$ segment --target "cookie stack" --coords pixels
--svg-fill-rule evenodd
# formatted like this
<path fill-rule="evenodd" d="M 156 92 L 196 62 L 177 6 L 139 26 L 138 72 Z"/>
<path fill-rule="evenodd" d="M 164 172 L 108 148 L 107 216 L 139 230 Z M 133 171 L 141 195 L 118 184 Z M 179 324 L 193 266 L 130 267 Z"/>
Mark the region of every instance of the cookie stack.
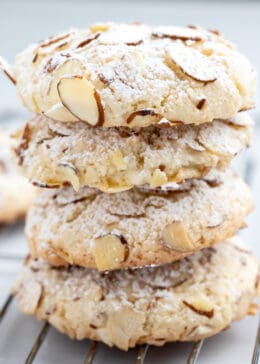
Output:
<path fill-rule="evenodd" d="M 238 175 L 228 168 L 233 157 L 250 144 L 252 123 L 245 111 L 253 106 L 252 100 L 255 86 L 255 73 L 249 62 L 216 31 L 207 31 L 197 27 L 151 27 L 140 24 L 97 24 L 85 30 L 74 29 L 30 47 L 18 56 L 14 71 L 19 97 L 27 108 L 37 114 L 21 131 L 19 145 L 16 151 L 23 173 L 34 184 L 44 188 L 27 216 L 26 232 L 31 255 L 26 261 L 15 288 L 21 311 L 49 321 L 53 326 L 77 339 L 90 338 L 124 350 L 142 343 L 161 345 L 168 341 L 197 340 L 214 334 L 228 327 L 232 321 L 256 310 L 252 303 L 258 289 L 258 262 L 233 236 L 245 225 L 245 218 L 252 208 L 252 198 L 248 187 Z"/>

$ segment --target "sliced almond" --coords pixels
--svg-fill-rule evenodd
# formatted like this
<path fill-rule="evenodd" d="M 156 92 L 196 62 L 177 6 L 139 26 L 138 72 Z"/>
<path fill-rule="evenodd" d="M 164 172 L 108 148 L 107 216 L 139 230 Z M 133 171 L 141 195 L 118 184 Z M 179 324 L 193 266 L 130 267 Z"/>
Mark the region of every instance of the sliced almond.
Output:
<path fill-rule="evenodd" d="M 136 40 L 131 42 L 126 42 L 125 44 L 129 46 L 137 46 L 143 43 L 143 41 L 141 38 L 140 40 Z"/>
<path fill-rule="evenodd" d="M 100 271 L 111 270 L 118 268 L 122 262 L 124 262 L 127 257 L 128 250 L 126 241 L 123 236 L 116 235 L 112 234 L 108 234 L 95 239 L 94 244 L 93 253 L 97 267 Z"/>
<path fill-rule="evenodd" d="M 106 330 L 111 343 L 115 345 L 119 348 L 123 350 L 128 350 L 129 347 L 135 346 L 136 342 L 139 338 L 145 334 L 143 327 L 145 322 L 145 311 L 137 311 L 130 307 L 125 307 L 109 315 L 106 326 Z"/>
<path fill-rule="evenodd" d="M 71 34 L 72 33 L 64 33 L 66 34 L 62 34 L 52 37 L 50 37 L 45 41 L 39 44 L 39 48 L 45 48 L 57 43 L 64 40 L 64 39 L 68 38 Z"/>
<path fill-rule="evenodd" d="M 33 179 L 33 180 L 29 181 L 33 184 L 31 185 L 41 188 L 55 189 L 60 187 L 60 185 L 59 184 L 55 184 L 47 183 Z"/>
<path fill-rule="evenodd" d="M 90 30 L 92 33 L 101 32 L 105 32 L 109 30 L 110 26 L 109 24 L 104 24 L 99 23 L 95 24 L 91 26 L 90 25 Z"/>
<path fill-rule="evenodd" d="M 42 286 L 39 282 L 35 281 L 29 281 L 31 282 L 26 282 L 21 289 L 22 290 L 18 290 L 17 297 L 18 295 L 18 300 L 22 311 L 27 314 L 31 315 L 34 314 L 39 304 L 42 294 L 43 290 Z"/>
<path fill-rule="evenodd" d="M 162 116 L 157 113 L 152 109 L 146 108 L 148 109 L 144 109 L 136 111 L 130 114 L 127 119 L 127 124 L 131 124 L 131 127 L 143 127 L 151 125 L 156 123 L 162 119 Z"/>
<path fill-rule="evenodd" d="M 205 183 L 207 183 L 209 187 L 213 188 L 221 186 L 223 184 L 223 180 L 222 182 L 221 178 L 211 178 L 207 177 L 202 179 Z"/>
<path fill-rule="evenodd" d="M 0 59 L 0 67 L 4 73 L 14 85 L 16 85 L 16 81 L 13 69 L 12 69 L 11 65 L 9 65 L 1 56 Z"/>
<path fill-rule="evenodd" d="M 255 108 L 256 106 L 254 102 L 252 102 L 247 105 L 242 107 L 239 111 L 240 112 L 244 112 Z"/>
<path fill-rule="evenodd" d="M 64 76 L 68 77 L 79 76 L 81 77 L 85 71 L 85 67 L 81 60 L 77 58 L 67 57 L 59 55 L 53 57 L 52 63 L 56 67 L 52 66 L 50 74 L 52 75 L 47 92 L 47 95 L 50 100 L 55 100 L 59 101 L 59 96 L 57 88 L 58 83 Z M 49 60 L 45 65 L 45 70 L 48 65 Z M 65 121 L 67 120 L 62 120 Z"/>
<path fill-rule="evenodd" d="M 169 67 L 173 69 L 177 74 L 180 72 L 196 81 L 206 83 L 204 84 L 210 83 L 216 81 L 217 77 L 216 67 L 210 59 L 202 54 L 196 49 L 185 46 L 181 44 L 176 43 L 169 47 L 166 56 L 166 61 Z"/>
<path fill-rule="evenodd" d="M 164 228 L 162 234 L 162 239 L 165 245 L 168 247 L 177 251 L 183 252 L 190 251 L 193 249 L 193 245 L 186 232 L 183 223 L 179 221 L 175 221 Z"/>
<path fill-rule="evenodd" d="M 89 44 L 90 43 L 98 38 L 100 38 L 98 37 L 102 34 L 100 33 L 96 33 L 94 36 L 90 37 L 87 38 L 82 41 L 78 44 L 76 48 L 82 48 Z"/>
<path fill-rule="evenodd" d="M 68 162 L 61 162 L 58 166 L 58 171 L 57 171 L 64 181 L 64 182 L 68 182 L 73 186 L 74 190 L 78 192 L 80 188 L 80 184 L 78 174 L 77 168 L 72 164 Z"/>
<path fill-rule="evenodd" d="M 229 119 L 223 120 L 223 122 L 237 126 L 250 126 L 254 125 L 254 123 L 252 119 L 247 113 L 243 112 L 239 112 L 235 117 Z"/>
<path fill-rule="evenodd" d="M 92 83 L 80 76 L 75 76 L 71 77 L 63 77 L 59 82 L 57 86 L 59 96 L 63 105 L 74 115 L 81 120 L 86 122 L 93 126 L 102 125 L 104 121 L 104 113 L 100 97 L 98 93 L 92 84 Z"/>
<path fill-rule="evenodd" d="M 101 191 L 108 193 L 116 193 L 128 190 L 132 188 L 133 186 L 134 185 L 121 184 L 107 183 L 105 184 L 99 184 L 98 187 Z"/>
<path fill-rule="evenodd" d="M 167 195 L 168 194 L 173 192 L 177 193 L 188 192 L 192 187 L 192 185 L 187 181 L 184 182 L 180 184 L 173 182 L 169 182 L 160 186 L 156 187 L 153 188 L 146 184 L 147 185 L 144 185 L 138 186 L 138 189 L 143 192 L 149 194 Z"/>
<path fill-rule="evenodd" d="M 153 173 L 150 184 L 152 188 L 157 187 L 158 187 L 167 183 L 168 182 L 166 174 L 158 168 Z"/>
<path fill-rule="evenodd" d="M 185 142 L 188 147 L 193 150 L 197 152 L 202 152 L 206 150 L 205 147 L 204 147 L 195 140 L 192 138 L 187 138 L 187 140 Z"/>
<path fill-rule="evenodd" d="M 214 127 L 214 134 L 208 125 L 200 129 L 198 134 L 196 138 L 197 142 L 214 155 L 219 156 L 233 157 L 245 147 L 246 138 L 250 141 L 250 136 L 249 132 L 247 137 L 240 136 L 240 130 L 237 132 L 236 128 L 223 122 L 224 123 L 218 122 Z"/>
<path fill-rule="evenodd" d="M 202 297 L 190 299 L 188 301 L 184 300 L 183 299 L 183 304 L 197 314 L 205 316 L 209 318 L 212 318 L 214 315 L 214 308 L 210 300 L 205 296 Z"/>
<path fill-rule="evenodd" d="M 54 193 L 53 198 L 59 206 L 63 206 L 71 204 L 74 204 L 80 201 L 88 200 L 90 202 L 94 200 L 96 196 L 100 193 L 98 190 L 94 189 L 86 188 L 88 189 L 82 189 L 78 192 L 72 191 L 70 189 L 66 189 L 60 190 L 58 190 L 63 192 L 61 193 Z"/>
<path fill-rule="evenodd" d="M 42 56 L 45 56 L 52 51 L 57 50 L 64 48 L 64 46 L 68 46 L 69 42 L 66 40 L 67 41 L 63 41 L 68 38 L 71 34 L 72 33 L 67 33 L 65 34 L 61 34 L 54 37 L 49 38 L 45 41 L 39 44 L 40 45 L 36 48 L 32 61 L 32 63 L 36 63 Z"/>
<path fill-rule="evenodd" d="M 195 41 L 199 41 L 206 40 L 207 38 L 200 30 L 192 28 L 172 27 L 157 27 L 151 35 L 155 38 L 169 38 L 173 40 L 177 40 L 188 41 L 186 40 Z"/>
<path fill-rule="evenodd" d="M 212 328 L 208 326 L 204 326 L 200 325 L 200 326 L 194 328 L 191 333 L 190 336 L 195 338 L 200 337 L 208 337 L 212 335 Z"/>
<path fill-rule="evenodd" d="M 48 110 L 44 112 L 44 115 L 47 117 L 57 121 L 65 121 L 70 122 L 79 121 L 78 117 L 77 119 L 67 108 L 66 109 L 62 103 L 59 103 L 55 105 Z"/>

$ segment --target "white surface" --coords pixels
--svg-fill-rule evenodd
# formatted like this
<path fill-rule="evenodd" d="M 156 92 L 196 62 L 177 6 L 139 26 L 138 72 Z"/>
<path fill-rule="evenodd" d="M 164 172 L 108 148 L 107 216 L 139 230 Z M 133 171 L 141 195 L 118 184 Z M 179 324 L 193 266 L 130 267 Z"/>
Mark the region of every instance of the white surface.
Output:
<path fill-rule="evenodd" d="M 221 29 L 225 35 L 239 45 L 240 49 L 251 59 L 260 72 L 260 50 L 259 46 L 260 24 L 260 3 L 216 2 L 200 3 L 182 2 L 177 4 L 173 2 L 130 1 L 126 2 L 97 1 L 93 2 L 75 1 L 5 1 L 0 0 L 0 54 L 13 61 L 14 55 L 30 42 L 38 40 L 71 26 L 83 26 L 92 22 L 108 20 L 121 21 L 141 21 L 162 24 L 199 24 L 207 27 Z M 243 364 L 250 363 L 259 317 L 248 317 L 244 321 L 234 324 L 231 329 L 205 341 L 198 362 L 202 364 Z M 43 324 L 31 318 L 19 314 L 13 301 L 0 325 L 1 332 L 0 341 L 0 363 L 17 364 L 24 363 L 32 345 Z M 21 264 L 21 257 L 25 255 L 27 250 L 22 230 L 22 224 L 0 229 L 0 308 L 4 302 Z M 260 209 L 260 195 L 258 191 L 260 182 L 260 127 L 256 131 L 254 148 L 234 163 L 252 184 L 257 208 L 248 220 L 249 228 L 242 231 L 241 235 L 258 256 L 260 256 L 259 233 Z M 50 328 L 34 362 L 38 364 L 82 363 L 89 348 L 89 341 L 74 342 Z M 0 120 L 8 122 L 12 120 L 23 122 L 28 113 L 17 103 L 15 96 L 15 90 L 4 76 L 0 73 Z M 193 344 L 169 344 L 162 348 L 150 348 L 144 363 L 151 364 L 185 363 Z M 93 364 L 135 363 L 137 349 L 126 353 L 99 345 Z M 257 117 L 260 114 L 256 111 L 252 113 Z M 253 174 L 250 166 L 254 166 Z"/>

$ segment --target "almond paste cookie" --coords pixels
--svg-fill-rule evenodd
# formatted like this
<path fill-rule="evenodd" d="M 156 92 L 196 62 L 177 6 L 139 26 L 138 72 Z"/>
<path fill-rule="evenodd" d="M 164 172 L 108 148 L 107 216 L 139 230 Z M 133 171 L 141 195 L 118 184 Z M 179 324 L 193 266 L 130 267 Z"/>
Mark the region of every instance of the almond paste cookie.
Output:
<path fill-rule="evenodd" d="M 38 319 L 46 320 L 60 331 L 67 334 L 72 338 L 80 339 L 89 338 L 125 350 L 138 344 L 162 345 L 170 341 L 196 341 L 213 335 L 228 327 L 233 321 L 243 318 L 247 313 L 254 314 L 256 310 L 253 300 L 259 290 L 258 261 L 233 238 L 228 241 L 200 251 L 180 261 L 158 267 L 147 267 L 142 269 L 113 271 L 106 274 L 90 269 L 73 266 L 60 268 L 52 268 L 42 260 L 27 259 L 14 288 L 20 310 L 26 314 L 35 315 Z"/>
<path fill-rule="evenodd" d="M 72 185 L 77 192 L 81 186 L 95 187 L 105 192 L 118 192 L 129 189 L 135 186 L 146 184 L 155 187 L 171 182 L 179 182 L 188 178 L 202 178 L 212 168 L 224 169 L 238 153 L 251 142 L 251 127 L 252 121 L 246 113 L 239 113 L 235 118 L 224 121 L 218 120 L 198 126 L 184 125 L 173 128 L 160 128 L 153 126 L 142 128 L 129 129 L 124 127 L 107 129 L 101 128 L 94 128 L 83 122 L 73 123 L 64 123 L 50 120 L 43 116 L 37 116 L 26 124 L 19 136 L 19 145 L 16 151 L 23 174 L 35 184 L 44 187 L 57 187 L 68 183 Z"/>
<path fill-rule="evenodd" d="M 172 125 L 210 122 L 215 119 L 226 119 L 234 116 L 238 112 L 252 107 L 255 88 L 255 71 L 247 59 L 236 50 L 234 46 L 223 38 L 219 33 L 205 30 L 199 27 L 152 27 L 140 24 L 107 24 L 95 24 L 86 29 L 73 29 L 30 46 L 17 57 L 15 67 L 8 72 L 15 78 L 18 94 L 24 106 L 35 113 L 42 113 L 53 119 L 63 121 L 76 121 L 81 120 L 92 126 L 110 127 L 115 126 L 142 127 L 163 122 Z"/>
<path fill-rule="evenodd" d="M 232 170 L 222 173 L 216 172 L 212 173 L 203 180 L 190 180 L 178 187 L 170 186 L 152 190 L 147 187 L 140 189 L 136 188 L 128 191 L 115 194 L 104 194 L 95 189 L 85 188 L 76 193 L 70 188 L 51 190 L 45 190 L 36 200 L 29 212 L 26 225 L 26 233 L 32 257 L 41 257 L 47 260 L 51 265 L 63 265 L 74 264 L 85 267 L 96 268 L 102 271 L 170 262 L 177 260 L 196 251 L 233 236 L 238 229 L 245 226 L 245 218 L 252 208 L 252 197 L 248 186 Z"/>

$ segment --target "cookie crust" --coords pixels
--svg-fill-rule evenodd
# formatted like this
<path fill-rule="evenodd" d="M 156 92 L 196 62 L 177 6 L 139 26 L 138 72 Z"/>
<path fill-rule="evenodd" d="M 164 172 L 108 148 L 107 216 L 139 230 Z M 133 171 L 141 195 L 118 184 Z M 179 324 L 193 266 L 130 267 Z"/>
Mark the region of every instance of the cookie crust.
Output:
<path fill-rule="evenodd" d="M 140 24 L 114 24 L 98 24 L 82 30 L 74 29 L 31 46 L 17 56 L 14 71 L 18 94 L 23 104 L 34 113 L 43 113 L 47 116 L 62 121 L 72 121 L 83 120 L 93 126 L 111 127 L 115 126 L 140 127 L 166 122 L 173 126 L 180 123 L 191 123 L 198 124 L 218 119 L 226 119 L 234 116 L 239 110 L 246 110 L 253 106 L 253 97 L 255 90 L 255 71 L 247 59 L 219 34 L 199 28 L 177 27 L 152 27 Z"/>
<path fill-rule="evenodd" d="M 149 267 L 141 269 L 116 271 L 103 274 L 95 270 L 74 267 L 52 269 L 44 260 L 27 259 L 14 288 L 20 310 L 27 314 L 34 315 L 39 319 L 48 321 L 60 331 L 80 340 L 86 338 L 103 342 L 110 346 L 116 346 L 123 350 L 145 343 L 159 346 L 170 341 L 196 341 L 213 335 L 228 327 L 235 320 L 242 318 L 254 308 L 251 304 L 259 288 L 258 261 L 233 238 L 226 242 L 217 244 L 212 248 L 205 249 L 178 262 L 158 267 Z"/>
<path fill-rule="evenodd" d="M 251 211 L 253 203 L 251 193 L 247 185 L 233 171 L 229 170 L 224 173 L 213 172 L 203 180 L 190 180 L 179 186 L 170 186 L 160 189 L 151 190 L 145 187 L 110 195 L 102 193 L 95 189 L 85 188 L 76 193 L 71 188 L 44 191 L 35 202 L 28 214 L 26 225 L 26 232 L 32 257 L 42 257 L 54 265 L 62 265 L 75 264 L 81 266 L 109 270 L 172 262 L 234 235 L 238 229 L 244 227 L 246 215 Z"/>

